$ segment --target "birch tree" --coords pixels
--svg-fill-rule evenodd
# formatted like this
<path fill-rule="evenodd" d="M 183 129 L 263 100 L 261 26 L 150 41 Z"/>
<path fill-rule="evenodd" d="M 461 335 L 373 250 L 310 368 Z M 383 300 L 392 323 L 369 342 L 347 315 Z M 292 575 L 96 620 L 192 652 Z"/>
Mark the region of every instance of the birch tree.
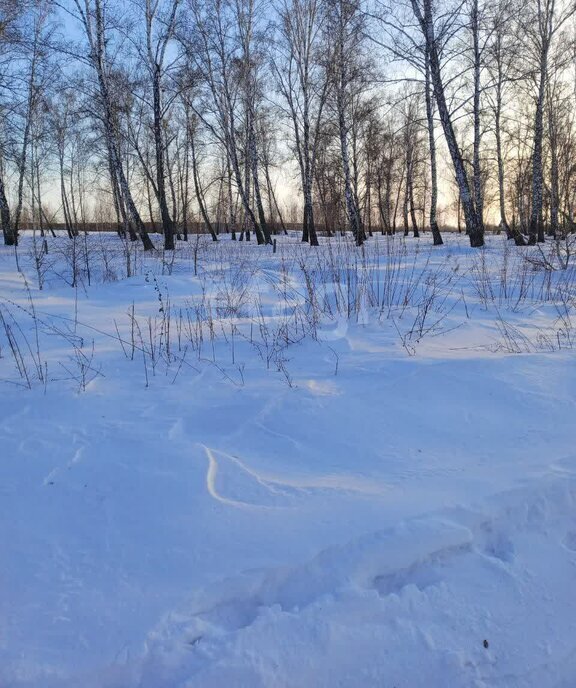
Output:
<path fill-rule="evenodd" d="M 231 172 L 249 227 L 253 229 L 259 244 L 271 243 L 270 235 L 258 208 L 258 219 L 251 202 L 250 187 L 257 177 L 258 163 L 253 123 L 244 120 L 244 155 L 247 171 L 252 172 L 247 176 L 242 168 L 242 150 L 240 138 L 242 108 L 249 119 L 255 115 L 255 103 L 246 104 L 246 88 L 253 76 L 242 71 L 251 69 L 250 58 L 250 46 L 253 39 L 250 29 L 244 25 L 244 20 L 250 21 L 250 17 L 244 17 L 242 7 L 226 0 L 189 0 L 192 42 L 188 36 L 179 36 L 201 80 L 205 95 L 201 106 L 195 106 L 195 113 L 226 152 Z M 240 89 L 239 76 L 244 80 L 244 90 Z M 238 41 L 239 23 L 242 35 Z M 249 95 L 255 95 L 253 89 Z"/>
<path fill-rule="evenodd" d="M 437 158 L 435 133 L 434 112 L 434 96 L 431 81 L 429 52 L 426 44 L 424 48 L 425 93 L 426 115 L 429 150 L 431 189 L 429 216 L 429 223 L 433 238 L 433 245 L 443 245 L 443 240 L 438 225 L 437 218 L 438 188 Z"/>
<path fill-rule="evenodd" d="M 351 109 L 366 77 L 367 65 L 362 59 L 363 35 L 363 15 L 357 0 L 327 0 L 327 14 L 326 31 L 331 47 L 328 53 L 331 78 L 331 87 L 330 100 L 335 120 L 340 149 L 342 171 L 344 186 L 344 195 L 348 224 L 358 246 L 363 244 L 365 237 L 357 195 L 354 188 L 350 157 Z"/>
<path fill-rule="evenodd" d="M 140 238 L 145 250 L 152 250 L 154 246 L 145 227 L 133 198 L 123 164 L 119 126 L 114 109 L 114 104 L 109 84 L 111 68 L 107 51 L 107 26 L 104 0 L 72 0 L 86 39 L 88 44 L 88 52 L 86 59 L 94 71 L 97 81 L 97 92 L 101 112 L 100 116 L 107 150 L 110 171 L 115 180 L 120 203 L 124 205 L 129 221 Z"/>
<path fill-rule="evenodd" d="M 481 117 L 482 113 L 481 106 L 481 96 L 482 90 L 481 77 L 483 50 L 481 35 L 481 25 L 479 0 L 470 0 L 469 13 L 469 29 L 472 41 L 473 98 L 472 96 L 473 106 L 472 110 L 473 116 L 473 160 L 472 164 L 473 174 L 473 193 L 475 210 L 482 233 L 484 232 L 484 207 L 481 156 L 481 142 L 482 126 Z"/>
<path fill-rule="evenodd" d="M 385 5 L 385 11 L 379 13 L 374 17 L 377 21 L 377 25 L 381 30 L 381 34 L 371 34 L 371 40 L 385 49 L 386 53 L 391 55 L 393 60 L 398 62 L 408 69 L 407 80 L 412 81 L 422 80 L 426 110 L 426 121 L 429 157 L 430 190 L 429 223 L 434 245 L 442 245 L 443 241 L 437 221 L 438 193 L 438 174 L 434 92 L 431 78 L 429 49 L 420 31 L 414 31 L 410 24 L 411 17 L 406 15 L 405 5 Z"/>
<path fill-rule="evenodd" d="M 546 89 L 548 81 L 549 57 L 556 37 L 569 18 L 574 15 L 575 7 L 573 0 L 566 6 L 557 7 L 557 0 L 534 0 L 525 8 L 520 20 L 521 33 L 528 39 L 526 54 L 534 66 L 533 79 L 535 93 L 534 98 L 532 172 L 532 195 L 528 243 L 532 245 L 544 241 L 543 209 L 544 191 L 543 162 L 544 118 Z"/>
<path fill-rule="evenodd" d="M 439 115 L 452 163 L 464 214 L 467 233 L 472 247 L 480 247 L 484 245 L 484 232 L 481 219 L 478 215 L 472 194 L 468 176 L 464 163 L 461 150 L 458 144 L 451 113 L 447 101 L 445 85 L 442 72 L 440 42 L 437 36 L 432 7 L 432 0 L 411 0 L 411 7 L 423 35 L 430 65 L 430 76 Z"/>
<path fill-rule="evenodd" d="M 4 0 L 0 6 L 0 106 L 0 114 L 4 120 L 6 116 L 6 111 L 12 110 L 14 94 L 13 83 L 13 75 L 14 65 L 18 55 L 18 48 L 21 44 L 21 38 L 22 26 L 20 22 L 28 8 L 28 3 L 17 0 Z M 5 245 L 13 246 L 17 244 L 18 237 L 13 225 L 8 198 L 8 192 L 7 185 L 9 134 L 6 127 L 2 126 L 1 134 L 0 183 L 0 220 Z"/>
<path fill-rule="evenodd" d="M 164 133 L 166 108 L 163 95 L 168 46 L 174 34 L 180 0 L 144 0 L 142 6 L 145 28 L 145 46 L 140 46 L 140 54 L 144 63 L 152 93 L 152 115 L 155 161 L 155 192 L 162 222 L 165 250 L 174 250 L 174 223 L 168 206 L 166 186 L 166 165 L 167 145 Z M 174 67 L 172 59 L 170 67 Z"/>
<path fill-rule="evenodd" d="M 302 241 L 309 241 L 311 246 L 318 246 L 318 240 L 315 225 L 312 193 L 319 138 L 329 81 L 321 57 L 325 37 L 322 30 L 324 16 L 318 0 L 282 0 L 278 7 L 278 38 L 276 42 L 276 51 L 272 63 L 278 89 L 284 101 L 291 125 L 294 151 L 298 163 L 303 200 L 303 224 Z"/>
<path fill-rule="evenodd" d="M 505 110 L 507 103 L 507 95 L 517 73 L 517 62 L 519 55 L 513 33 L 512 18 L 512 11 L 505 2 L 500 2 L 496 7 L 491 18 L 490 39 L 487 48 L 487 59 L 486 63 L 491 83 L 491 88 L 487 89 L 487 98 L 492 112 L 497 169 L 499 211 L 500 215 L 500 225 L 506 233 L 508 239 L 514 239 L 516 245 L 525 245 L 525 240 L 519 229 L 511 226 L 508 220 L 506 208 L 505 163 L 504 145 L 503 141 Z"/>

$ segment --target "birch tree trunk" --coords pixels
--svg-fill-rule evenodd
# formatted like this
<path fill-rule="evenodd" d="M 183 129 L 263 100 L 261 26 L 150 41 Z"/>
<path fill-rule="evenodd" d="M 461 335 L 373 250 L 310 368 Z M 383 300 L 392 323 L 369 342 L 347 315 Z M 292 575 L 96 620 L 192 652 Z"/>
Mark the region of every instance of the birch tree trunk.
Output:
<path fill-rule="evenodd" d="M 158 17 L 159 7 L 159 0 L 146 0 L 145 10 L 146 24 L 146 53 L 149 71 L 152 83 L 153 107 L 153 125 L 155 152 L 156 174 L 156 193 L 162 221 L 164 240 L 164 250 L 174 250 L 174 222 L 169 210 L 167 201 L 166 188 L 165 154 L 166 146 L 163 130 L 164 120 L 161 93 L 164 60 L 168 43 L 173 34 L 177 11 L 180 0 L 171 0 L 167 17 Z M 159 37 L 155 37 L 154 24 L 160 24 L 163 28 Z"/>
<path fill-rule="evenodd" d="M 174 224 L 168 208 L 166 193 L 166 181 L 164 147 L 164 139 L 162 129 L 162 112 L 160 88 L 160 69 L 159 65 L 154 65 L 153 70 L 153 122 L 155 149 L 156 175 L 156 182 L 157 198 L 161 216 L 164 239 L 164 250 L 174 250 Z"/>
<path fill-rule="evenodd" d="M 547 69 L 548 47 L 547 41 L 544 39 L 540 58 L 538 80 L 538 89 L 534 119 L 534 129 L 532 163 L 532 197 L 528 244 L 533 245 L 539 242 L 544 242 L 543 211 L 543 175 L 542 152 L 544 127 L 543 122 L 543 116 Z"/>
<path fill-rule="evenodd" d="M 18 176 L 17 205 L 14 213 L 13 228 L 13 232 L 17 240 L 18 235 L 21 213 L 23 205 L 23 195 L 24 181 L 26 172 L 28 148 L 35 102 L 35 92 L 36 88 L 35 81 L 36 59 L 36 54 L 33 55 L 28 87 L 28 91 L 27 106 L 20 158 L 18 162 Z"/>
<path fill-rule="evenodd" d="M 550 224 L 548 232 L 549 236 L 556 238 L 559 227 L 559 199 L 560 195 L 559 184 L 558 135 L 558 124 L 556 115 L 553 105 L 553 86 L 549 85 L 548 122 L 548 137 L 550 153 Z"/>
<path fill-rule="evenodd" d="M 443 240 L 437 222 L 437 206 L 438 192 L 437 169 L 437 162 L 433 110 L 433 95 L 430 80 L 430 74 L 429 53 L 425 47 L 425 88 L 426 110 L 428 137 L 429 144 L 430 166 L 431 190 L 429 216 L 429 223 L 433 238 L 433 245 L 443 245 Z"/>
<path fill-rule="evenodd" d="M 336 31 L 334 56 L 336 113 L 344 187 L 345 204 L 348 223 L 358 247 L 364 243 L 364 234 L 359 209 L 357 205 L 353 185 L 350 163 L 348 137 L 349 127 L 347 122 L 350 78 L 348 71 L 348 62 L 352 56 L 348 53 L 347 24 L 349 19 L 343 0 L 336 0 L 334 12 L 334 26 Z"/>
<path fill-rule="evenodd" d="M 287 104 L 291 122 L 297 161 L 299 166 L 303 201 L 303 222 L 302 241 L 309 242 L 311 246 L 318 246 L 318 241 L 314 221 L 313 198 L 312 194 L 321 118 L 326 99 L 327 83 L 325 71 L 319 68 L 318 60 L 320 47 L 321 9 L 317 0 L 284 0 L 280 10 L 280 45 L 288 55 L 281 64 L 273 63 L 274 72 L 280 92 Z"/>
<path fill-rule="evenodd" d="M 133 199 L 121 160 L 119 146 L 119 133 L 115 124 L 112 99 L 109 90 L 105 49 L 106 43 L 105 32 L 104 9 L 101 0 L 95 0 L 92 6 L 90 0 L 73 0 L 80 18 L 88 41 L 90 50 L 89 59 L 96 73 L 102 110 L 102 118 L 105 140 L 111 168 L 116 178 L 126 211 L 132 225 L 139 236 L 145 250 L 152 250 L 154 246 L 142 221 Z"/>
<path fill-rule="evenodd" d="M 17 245 L 17 238 L 13 231 L 12 226 L 9 206 L 5 191 L 4 182 L 2 177 L 0 174 L 0 222 L 1 222 L 5 245 L 10 246 Z"/>
<path fill-rule="evenodd" d="M 483 228 L 475 209 L 468 178 L 460 149 L 458 145 L 450 111 L 447 104 L 435 31 L 432 12 L 432 0 L 423 0 L 423 9 L 419 7 L 418 0 L 411 0 L 411 5 L 424 37 L 429 56 L 431 80 L 443 130 L 454 169 L 455 177 L 464 214 L 467 232 L 472 247 L 480 247 L 484 245 L 484 233 Z"/>
<path fill-rule="evenodd" d="M 188 140 L 190 148 L 191 155 L 193 182 L 196 196 L 201 214 L 204 221 L 205 225 L 211 236 L 213 241 L 219 240 L 211 222 L 208 214 L 205 202 L 204 194 L 201 188 L 200 183 L 198 169 L 198 163 L 196 153 L 195 138 L 195 134 L 192 128 L 194 124 L 191 122 L 188 124 L 189 128 L 189 136 Z"/>
<path fill-rule="evenodd" d="M 473 70 L 474 74 L 473 83 L 473 125 L 474 130 L 473 145 L 473 176 L 474 198 L 475 211 L 477 216 L 477 220 L 484 233 L 483 220 L 483 201 L 482 172 L 480 155 L 481 137 L 481 110 L 480 106 L 481 84 L 481 56 L 479 40 L 479 19 L 478 0 L 472 0 L 471 15 L 471 28 L 473 43 Z"/>
<path fill-rule="evenodd" d="M 272 244 L 270 232 L 266 220 L 261 194 L 259 176 L 259 162 L 254 121 L 255 113 L 251 113 L 249 118 L 248 133 L 248 157 L 251 174 L 254 193 L 254 197 L 258 214 L 260 232 L 257 236 L 258 243 Z M 263 240 L 264 241 L 260 241 L 260 234 Z"/>

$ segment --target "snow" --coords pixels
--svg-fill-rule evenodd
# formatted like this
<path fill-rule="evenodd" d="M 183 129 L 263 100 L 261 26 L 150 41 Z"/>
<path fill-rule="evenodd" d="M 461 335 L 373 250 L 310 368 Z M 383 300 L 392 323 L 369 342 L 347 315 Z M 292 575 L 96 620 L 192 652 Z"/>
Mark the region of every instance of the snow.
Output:
<path fill-rule="evenodd" d="M 489 237 L 486 250 L 470 250 L 458 236 L 448 236 L 445 247 L 430 247 L 430 239 L 372 238 L 362 253 L 340 237 L 312 250 L 291 237 L 278 237 L 278 250 L 228 241 L 180 244 L 175 259 L 130 247 L 131 277 L 127 277 L 123 243 L 112 235 L 77 239 L 90 258 L 75 265 L 68 238 L 53 238 L 37 272 L 32 236 L 25 235 L 19 248 L 19 273 L 11 249 L 0 249 L 0 477 L 0 686 L 4 688 L 381 687 L 508 687 L 570 688 L 576 684 L 576 354 L 575 271 L 542 269 L 538 247 L 511 248 L 502 237 Z"/>

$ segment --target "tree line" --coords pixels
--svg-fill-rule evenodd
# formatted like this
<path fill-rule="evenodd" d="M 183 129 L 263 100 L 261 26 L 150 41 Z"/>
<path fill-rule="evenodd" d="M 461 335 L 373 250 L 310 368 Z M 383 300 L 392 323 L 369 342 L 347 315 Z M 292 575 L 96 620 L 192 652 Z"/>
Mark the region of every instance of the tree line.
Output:
<path fill-rule="evenodd" d="M 297 221 L 302 228 L 302 240 L 318 246 L 318 232 L 350 232 L 358 246 L 376 231 L 388 234 L 430 230 L 435 244 L 442 244 L 441 225 L 456 224 L 475 248 L 484 245 L 485 226 L 494 221 L 516 245 L 533 244 L 574 231 L 576 50 L 573 0 L 512 0 L 105 0 L 0 0 L 0 219 L 5 245 L 15 245 L 22 228 L 32 226 L 44 234 L 60 221 L 72 237 L 93 221 L 113 222 L 122 236 L 154 248 L 148 229 L 161 230 L 166 251 L 187 236 L 191 224 L 200 220 L 215 241 L 223 227 L 235 239 L 271 243 L 273 233 Z M 290 189 L 290 208 L 279 196 Z"/>

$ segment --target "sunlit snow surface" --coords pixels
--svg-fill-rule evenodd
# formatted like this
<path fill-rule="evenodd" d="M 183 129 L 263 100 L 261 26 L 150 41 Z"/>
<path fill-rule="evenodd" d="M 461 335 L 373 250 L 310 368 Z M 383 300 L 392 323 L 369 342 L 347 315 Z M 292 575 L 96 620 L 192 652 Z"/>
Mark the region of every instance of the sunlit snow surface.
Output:
<path fill-rule="evenodd" d="M 374 237 L 361 252 L 347 239 L 325 240 L 317 251 L 294 238 L 278 237 L 278 250 L 229 240 L 180 243 L 175 258 L 129 246 L 132 277 L 127 278 L 123 242 L 114 236 L 79 237 L 76 248 L 76 280 L 70 239 L 54 239 L 36 271 L 32 237 L 25 235 L 18 250 L 19 274 L 12 248 L 0 248 L 0 667 L 1 688 L 134 688 L 499 687 L 570 688 L 576 685 L 576 412 L 576 277 L 573 269 L 545 271 L 538 247 L 517 248 L 494 236 L 483 251 L 468 248 L 466 239 L 449 234 L 444 247 L 432 248 L 430 239 Z"/>

